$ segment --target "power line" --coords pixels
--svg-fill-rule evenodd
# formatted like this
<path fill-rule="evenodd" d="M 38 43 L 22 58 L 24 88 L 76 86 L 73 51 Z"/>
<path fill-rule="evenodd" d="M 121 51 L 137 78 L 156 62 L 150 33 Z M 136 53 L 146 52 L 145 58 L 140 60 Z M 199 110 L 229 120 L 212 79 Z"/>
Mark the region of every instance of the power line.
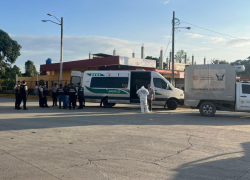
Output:
<path fill-rule="evenodd" d="M 165 55 L 167 50 L 169 46 L 172 35 L 169 36 L 169 41 L 167 46 L 165 50 L 163 58 L 165 58 Z"/>
<path fill-rule="evenodd" d="M 188 44 L 201 47 L 208 47 L 209 48 L 222 50 L 227 51 L 234 52 L 245 53 L 249 54 L 249 52 L 245 52 L 230 50 L 224 49 L 216 47 L 207 46 L 195 44 L 185 42 L 176 40 L 174 40 L 181 43 Z"/>
<path fill-rule="evenodd" d="M 237 39 L 245 40 L 246 41 L 250 41 L 249 39 L 246 39 L 240 38 L 233 36 L 222 33 L 207 29 L 208 28 L 204 28 L 190 23 L 183 21 L 180 22 L 184 23 L 189 24 L 189 25 L 197 27 L 201 29 L 209 31 L 215 33 L 229 37 Z"/>

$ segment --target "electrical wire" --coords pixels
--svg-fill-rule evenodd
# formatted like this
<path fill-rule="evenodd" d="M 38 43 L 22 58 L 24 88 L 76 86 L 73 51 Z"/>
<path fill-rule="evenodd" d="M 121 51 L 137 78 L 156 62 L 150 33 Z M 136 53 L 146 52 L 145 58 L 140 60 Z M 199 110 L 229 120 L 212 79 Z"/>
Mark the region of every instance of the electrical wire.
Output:
<path fill-rule="evenodd" d="M 169 41 L 165 50 L 163 58 L 164 60 L 166 52 L 167 51 L 169 46 L 172 35 L 169 36 Z"/>
<path fill-rule="evenodd" d="M 188 44 L 201 47 L 206 47 L 214 49 L 224 50 L 225 51 L 236 52 L 241 53 L 245 53 L 249 54 L 249 52 L 245 52 L 230 50 L 225 49 L 214 47 L 201 45 L 189 43 L 181 41 L 175 40 L 176 41 L 184 44 Z"/>
<path fill-rule="evenodd" d="M 180 22 L 184 23 L 189 24 L 189 25 L 200 28 L 201 29 L 209 31 L 215 33 L 225 36 L 237 39 L 245 40 L 246 41 L 250 41 L 249 39 L 238 38 L 238 37 L 233 36 L 222 33 L 207 29 L 208 28 L 204 28 L 190 23 L 183 21 Z"/>

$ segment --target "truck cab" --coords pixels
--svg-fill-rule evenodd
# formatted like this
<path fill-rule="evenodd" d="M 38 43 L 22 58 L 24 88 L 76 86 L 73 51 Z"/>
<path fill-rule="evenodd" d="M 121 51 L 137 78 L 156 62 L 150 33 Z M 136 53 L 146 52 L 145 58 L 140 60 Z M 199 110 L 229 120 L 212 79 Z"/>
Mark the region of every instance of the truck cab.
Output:
<path fill-rule="evenodd" d="M 250 83 L 248 82 L 240 82 L 242 83 L 237 83 L 236 86 L 236 102 L 235 111 L 250 111 Z"/>

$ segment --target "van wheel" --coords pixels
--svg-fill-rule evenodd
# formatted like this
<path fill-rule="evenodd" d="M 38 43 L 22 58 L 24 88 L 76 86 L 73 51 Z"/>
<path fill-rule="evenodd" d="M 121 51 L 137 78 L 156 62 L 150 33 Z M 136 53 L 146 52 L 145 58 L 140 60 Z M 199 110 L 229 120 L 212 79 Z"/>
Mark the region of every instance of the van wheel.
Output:
<path fill-rule="evenodd" d="M 111 108 L 112 107 L 112 103 L 108 103 L 108 99 L 105 99 L 103 102 L 104 107 L 107 108 Z"/>
<path fill-rule="evenodd" d="M 209 102 L 205 102 L 201 104 L 199 110 L 201 115 L 208 117 L 210 117 L 214 116 L 214 115 L 216 112 L 216 108 L 214 104 Z"/>
<path fill-rule="evenodd" d="M 167 104 L 169 110 L 173 110 L 177 109 L 178 105 L 177 101 L 173 99 L 172 99 L 168 101 Z"/>

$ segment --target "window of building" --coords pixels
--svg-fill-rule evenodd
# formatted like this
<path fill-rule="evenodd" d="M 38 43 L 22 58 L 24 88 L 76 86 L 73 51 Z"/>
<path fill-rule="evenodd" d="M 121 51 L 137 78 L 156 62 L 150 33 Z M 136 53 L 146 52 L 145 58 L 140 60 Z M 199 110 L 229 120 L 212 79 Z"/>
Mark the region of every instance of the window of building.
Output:
<path fill-rule="evenodd" d="M 153 79 L 154 85 L 156 88 L 166 89 L 167 87 L 167 83 L 163 80 L 159 78 L 155 78 Z"/>
<path fill-rule="evenodd" d="M 250 94 L 250 85 L 242 84 L 242 93 L 245 94 Z"/>

